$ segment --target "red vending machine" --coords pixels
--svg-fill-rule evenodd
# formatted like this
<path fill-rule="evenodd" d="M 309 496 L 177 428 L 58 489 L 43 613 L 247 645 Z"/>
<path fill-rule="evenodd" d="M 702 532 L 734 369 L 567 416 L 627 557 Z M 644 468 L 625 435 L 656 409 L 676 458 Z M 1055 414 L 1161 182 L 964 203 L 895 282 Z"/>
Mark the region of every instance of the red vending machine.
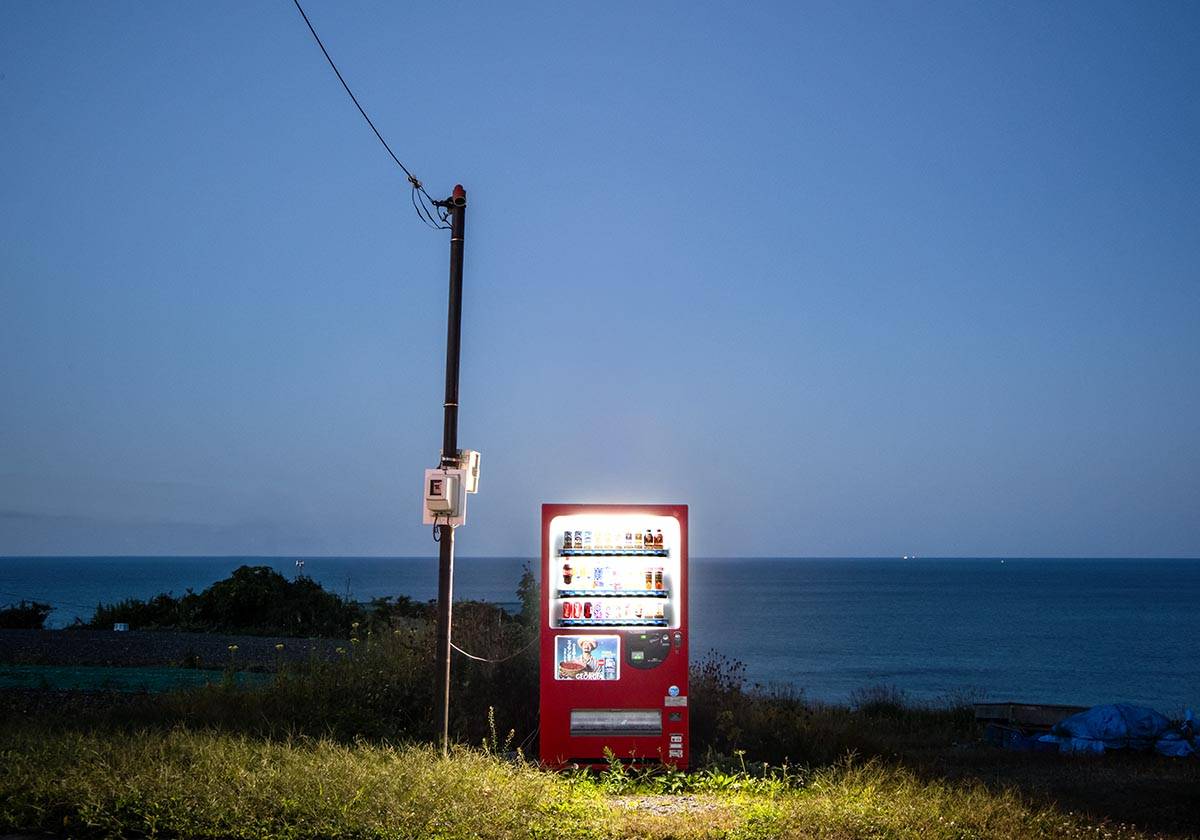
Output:
<path fill-rule="evenodd" d="M 606 747 L 621 761 L 640 764 L 664 763 L 682 769 L 688 765 L 688 511 L 686 505 L 617 505 L 547 504 L 542 507 L 540 706 L 540 754 L 543 765 L 604 765 Z"/>

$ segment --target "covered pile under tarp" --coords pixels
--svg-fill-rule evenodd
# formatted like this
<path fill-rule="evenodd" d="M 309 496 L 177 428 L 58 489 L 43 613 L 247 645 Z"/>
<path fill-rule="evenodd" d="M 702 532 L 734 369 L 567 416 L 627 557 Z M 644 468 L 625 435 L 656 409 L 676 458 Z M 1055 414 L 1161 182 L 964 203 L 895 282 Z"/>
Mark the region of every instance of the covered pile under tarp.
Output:
<path fill-rule="evenodd" d="M 1102 753 L 1113 749 L 1154 750 L 1164 755 L 1179 757 L 1200 755 L 1200 742 L 1190 708 L 1182 724 L 1175 727 L 1168 718 L 1150 708 L 1124 704 L 1112 704 L 1096 706 L 1067 718 L 1055 725 L 1050 733 L 1037 738 L 1042 744 L 1056 744 L 1061 753 Z"/>

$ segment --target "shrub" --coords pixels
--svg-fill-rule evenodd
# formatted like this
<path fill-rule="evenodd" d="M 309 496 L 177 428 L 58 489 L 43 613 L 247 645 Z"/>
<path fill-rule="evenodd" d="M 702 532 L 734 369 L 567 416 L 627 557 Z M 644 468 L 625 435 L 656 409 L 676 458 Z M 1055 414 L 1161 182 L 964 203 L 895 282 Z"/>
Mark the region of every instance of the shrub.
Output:
<path fill-rule="evenodd" d="M 850 695 L 850 707 L 863 714 L 872 717 L 888 717 L 895 718 L 904 715 L 912 706 L 906 693 L 896 686 L 878 684 L 854 690 Z"/>
<path fill-rule="evenodd" d="M 138 629 L 152 629 L 308 637 L 315 636 L 342 636 L 354 621 L 367 621 L 368 613 L 363 607 L 325 591 L 315 580 L 305 577 L 289 580 L 268 566 L 241 566 L 228 578 L 215 583 L 200 593 L 189 590 L 180 599 L 165 593 L 145 601 L 130 599 L 114 604 L 99 605 L 90 623 L 93 628 L 108 628 L 119 621 Z M 375 612 L 381 614 L 408 609 L 409 599 L 403 599 L 403 604 L 376 604 Z"/>
<path fill-rule="evenodd" d="M 43 629 L 45 620 L 53 608 L 50 604 L 23 600 L 17 603 L 0 608 L 0 629 Z"/>

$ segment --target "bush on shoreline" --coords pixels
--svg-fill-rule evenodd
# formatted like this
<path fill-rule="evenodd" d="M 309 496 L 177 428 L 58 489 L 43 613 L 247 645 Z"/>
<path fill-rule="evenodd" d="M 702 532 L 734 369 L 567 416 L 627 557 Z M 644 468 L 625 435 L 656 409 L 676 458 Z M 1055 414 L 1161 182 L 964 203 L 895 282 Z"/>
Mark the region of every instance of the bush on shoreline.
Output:
<path fill-rule="evenodd" d="M 23 601 L 0 608 L 0 629 L 43 629 L 47 617 L 53 609 L 52 605 L 35 601 Z"/>
<path fill-rule="evenodd" d="M 303 576 L 290 580 L 268 566 L 244 566 L 197 594 L 190 589 L 180 598 L 166 592 L 147 600 L 129 599 L 112 604 L 99 604 L 87 627 L 109 630 L 115 623 L 125 623 L 135 629 L 275 636 L 344 638 L 352 624 L 384 625 L 405 619 L 425 619 L 433 613 L 430 605 L 417 603 L 405 596 L 376 599 L 365 605 L 347 600 L 327 591 L 311 577 Z"/>

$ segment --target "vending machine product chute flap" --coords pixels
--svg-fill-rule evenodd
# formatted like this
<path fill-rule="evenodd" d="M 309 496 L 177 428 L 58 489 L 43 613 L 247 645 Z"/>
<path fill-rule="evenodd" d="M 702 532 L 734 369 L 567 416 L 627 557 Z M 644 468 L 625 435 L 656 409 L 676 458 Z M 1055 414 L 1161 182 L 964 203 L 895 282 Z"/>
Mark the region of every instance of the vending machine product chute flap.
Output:
<path fill-rule="evenodd" d="M 572 709 L 570 715 L 570 734 L 575 737 L 582 736 L 660 736 L 662 731 L 662 712 L 657 709 Z"/>

